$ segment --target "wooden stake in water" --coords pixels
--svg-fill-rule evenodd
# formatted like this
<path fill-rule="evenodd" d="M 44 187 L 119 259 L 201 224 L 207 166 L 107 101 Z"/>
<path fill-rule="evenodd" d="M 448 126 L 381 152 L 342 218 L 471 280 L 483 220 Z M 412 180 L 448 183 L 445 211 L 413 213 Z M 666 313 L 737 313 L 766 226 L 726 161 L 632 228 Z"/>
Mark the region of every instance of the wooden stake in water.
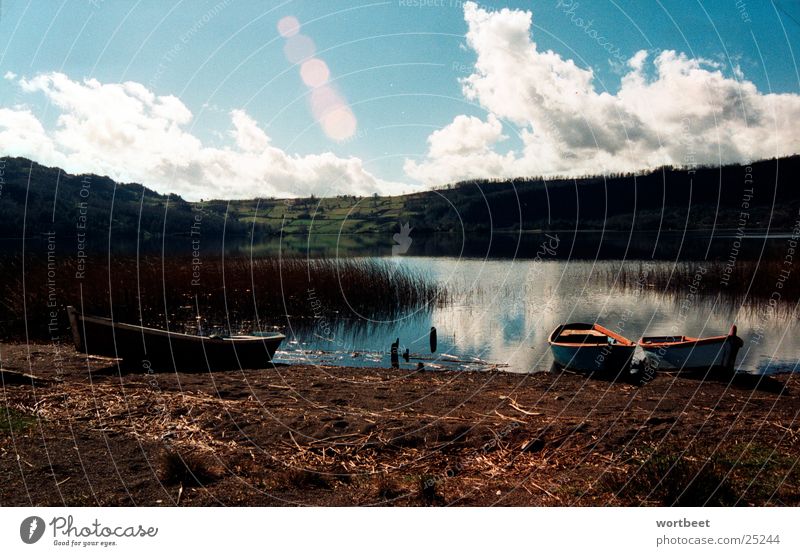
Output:
<path fill-rule="evenodd" d="M 391 364 L 393 368 L 399 368 L 399 356 L 398 352 L 399 348 L 399 338 L 397 338 L 395 342 L 391 344 L 390 357 L 391 355 Z"/>

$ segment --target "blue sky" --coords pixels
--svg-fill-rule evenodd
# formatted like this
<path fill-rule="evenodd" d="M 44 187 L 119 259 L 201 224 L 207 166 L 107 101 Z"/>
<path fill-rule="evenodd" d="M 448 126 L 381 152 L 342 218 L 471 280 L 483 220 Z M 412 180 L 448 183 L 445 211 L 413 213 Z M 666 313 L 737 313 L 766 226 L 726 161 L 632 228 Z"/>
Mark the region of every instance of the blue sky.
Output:
<path fill-rule="evenodd" d="M 240 139 L 231 134 L 233 110 L 247 114 L 242 128 L 254 125 L 268 137 L 268 144 L 294 160 L 330 153 L 340 161 L 358 159 L 360 167 L 341 171 L 347 174 L 328 192 L 399 192 L 456 179 L 520 173 L 567 173 L 569 156 L 587 159 L 600 171 L 634 166 L 650 142 L 623 159 L 615 156 L 618 147 L 594 146 L 601 156 L 583 154 L 585 137 L 571 138 L 575 123 L 553 111 L 503 110 L 516 101 L 497 96 L 504 79 L 549 107 L 559 94 L 555 89 L 540 96 L 534 79 L 514 85 L 514 78 L 533 64 L 511 52 L 503 59 L 490 60 L 494 41 L 487 33 L 503 34 L 507 27 L 497 18 L 496 25 L 488 19 L 506 7 L 510 23 L 524 23 L 524 11 L 533 12 L 528 34 L 540 56 L 551 49 L 561 61 L 592 72 L 592 96 L 576 110 L 604 110 L 602 94 L 618 95 L 622 77 L 631 70 L 623 63 L 644 49 L 651 63 L 664 50 L 707 61 L 704 71 L 717 73 L 732 83 L 751 82 L 759 95 L 782 94 L 777 109 L 793 114 L 800 81 L 795 61 L 800 30 L 800 6 L 797 2 L 589 1 L 484 2 L 475 5 L 471 27 L 459 0 L 396 0 L 385 2 L 318 0 L 259 2 L 239 0 L 118 2 L 113 0 L 36 2 L 3 0 L 0 28 L 0 107 L 6 110 L 0 124 L 2 154 L 24 154 L 88 172 L 96 159 L 98 172 L 126 165 L 93 143 L 90 157 L 70 153 L 58 133 L 72 109 L 52 91 L 60 85 L 30 82 L 37 76 L 59 73 L 78 85 L 92 79 L 101 84 L 138 83 L 158 97 L 175 96 L 192 115 L 178 125 L 207 149 L 225 150 Z M 302 34 L 316 43 L 315 55 L 329 67 L 331 85 L 358 123 L 344 139 L 326 134 L 310 104 L 311 89 L 301 78 L 299 65 L 288 61 L 277 25 L 285 17 L 296 17 Z M 318 175 L 292 190 L 291 175 L 251 175 L 233 178 L 253 181 L 247 189 L 202 186 L 220 176 L 199 177 L 196 192 L 188 182 L 202 170 L 193 168 L 188 176 L 175 169 L 150 173 L 129 168 L 112 177 L 152 181 L 157 188 L 177 190 L 186 196 L 224 195 L 325 193 L 330 174 L 319 170 L 317 158 L 309 159 L 292 170 L 300 177 L 310 164 Z M 24 151 L 19 113 L 24 110 L 42 124 L 42 136 L 53 140 L 52 148 Z M 748 147 L 763 136 L 722 148 L 724 161 L 763 154 Z M 465 93 L 464 79 L 476 74 L 476 60 L 483 55 L 487 62 L 481 92 Z M 553 129 L 547 146 L 524 135 L 550 125 Z M 605 128 L 603 113 L 584 117 L 596 142 L 597 126 Z M 648 123 L 646 133 L 659 135 L 673 129 L 656 121 Z M 634 109 L 622 118 L 627 130 L 642 118 Z M 657 80 L 655 67 L 644 65 L 642 75 Z M 470 43 L 465 34 L 472 29 L 483 38 Z M 443 130 L 438 136 L 440 148 L 432 150 L 431 135 Z M 660 154 L 680 164 L 673 148 Z M 196 164 L 205 164 L 218 153 L 207 152 Z M 661 159 L 648 158 L 639 165 L 645 168 Z M 486 162 L 470 171 L 469 160 Z M 631 94 L 614 101 L 623 107 Z M 702 162 L 717 162 L 708 152 Z M 661 104 L 679 102 L 662 97 Z"/>

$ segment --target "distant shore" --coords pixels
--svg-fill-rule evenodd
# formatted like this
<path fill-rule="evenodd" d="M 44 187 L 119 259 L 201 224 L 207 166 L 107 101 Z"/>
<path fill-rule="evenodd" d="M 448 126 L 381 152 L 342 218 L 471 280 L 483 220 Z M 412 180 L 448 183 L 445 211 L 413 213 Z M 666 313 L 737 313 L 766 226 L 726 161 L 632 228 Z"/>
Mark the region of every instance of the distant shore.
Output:
<path fill-rule="evenodd" d="M 5 371 L 0 406 L 0 505 L 558 505 L 800 505 L 800 468 L 797 464 L 800 402 L 800 376 L 741 377 L 732 382 L 661 374 L 644 386 L 595 380 L 568 373 L 515 374 L 500 372 L 406 372 L 381 369 L 289 365 L 260 370 L 219 373 L 118 374 L 111 361 L 77 354 L 69 344 L 0 343 L 0 367 Z"/>
<path fill-rule="evenodd" d="M 606 234 L 620 236 L 647 234 L 702 236 L 713 234 L 717 236 L 740 233 L 740 229 L 729 227 L 710 227 L 674 228 L 664 227 L 624 229 L 598 227 L 594 228 L 553 228 L 503 229 L 491 230 L 491 234 L 497 236 L 539 235 L 550 234 Z M 335 231 L 331 232 L 307 231 L 280 231 L 256 237 L 260 242 L 295 236 L 304 238 L 313 237 L 350 237 L 357 238 L 374 236 L 385 240 L 386 230 L 374 230 L 370 231 Z M 782 238 L 792 234 L 793 229 L 790 225 L 775 227 L 750 227 L 742 237 L 747 238 Z M 151 234 L 146 238 L 141 238 L 136 233 L 116 235 L 117 239 L 144 242 L 160 242 L 164 239 L 179 239 L 192 237 L 190 232 L 163 234 Z M 414 237 L 421 238 L 440 236 L 454 236 L 461 237 L 465 231 L 476 231 L 482 234 L 486 229 L 474 230 L 452 231 L 418 230 Z M 219 245 L 225 241 L 245 240 L 250 243 L 252 237 L 249 232 L 240 234 L 227 234 L 217 237 L 206 237 L 206 242 Z M 23 237 L 19 236 L 0 237 L 0 242 L 12 242 L 24 240 L 28 242 L 45 241 L 46 237 L 40 234 Z M 104 236 L 100 241 L 100 248 L 107 249 L 108 239 Z"/>
<path fill-rule="evenodd" d="M 470 180 L 404 195 L 362 197 L 347 194 L 331 197 L 227 199 L 187 201 L 174 194 L 161 194 L 139 183 L 118 184 L 106 176 L 87 174 L 78 176 L 22 158 L 5 157 L 3 200 L 10 200 L 0 208 L 0 236 L 51 234 L 73 239 L 76 231 L 85 232 L 87 238 L 149 238 L 202 232 L 204 246 L 214 238 L 252 237 L 257 238 L 312 234 L 392 236 L 406 224 L 417 238 L 424 233 L 451 232 L 486 238 L 501 232 L 548 229 L 555 230 L 593 229 L 599 231 L 683 230 L 689 221 L 693 227 L 712 229 L 792 229 L 800 206 L 794 179 L 800 172 L 800 156 L 793 156 L 712 167 L 647 169 L 637 173 L 570 177 L 528 177 Z M 740 222 L 742 210 L 747 210 L 746 226 Z"/>

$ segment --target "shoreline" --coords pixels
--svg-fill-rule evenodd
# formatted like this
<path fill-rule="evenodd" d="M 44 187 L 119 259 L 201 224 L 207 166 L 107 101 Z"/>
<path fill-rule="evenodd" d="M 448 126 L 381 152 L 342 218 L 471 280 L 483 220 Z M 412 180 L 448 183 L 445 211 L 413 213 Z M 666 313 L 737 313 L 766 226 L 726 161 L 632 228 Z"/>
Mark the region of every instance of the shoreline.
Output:
<path fill-rule="evenodd" d="M 663 235 L 700 235 L 705 236 L 712 235 L 719 238 L 729 238 L 741 230 L 735 227 L 713 228 L 676 228 L 662 229 L 657 227 L 644 229 L 616 228 L 601 228 L 507 229 L 498 229 L 491 232 L 495 235 L 508 236 L 558 234 L 572 235 L 586 234 L 633 235 L 640 234 Z M 377 230 L 354 232 L 313 232 L 291 231 L 280 233 L 262 234 L 255 237 L 261 241 L 274 240 L 289 236 L 350 237 L 377 236 L 384 238 L 387 231 Z M 792 235 L 793 227 L 754 227 L 748 229 L 747 233 L 741 237 L 747 239 L 783 239 Z M 123 240 L 142 239 L 146 242 L 160 241 L 164 239 L 183 239 L 192 237 L 192 232 L 188 231 L 168 234 L 151 234 L 146 240 L 135 233 L 118 235 Z M 0 242 L 44 241 L 48 238 L 43 234 L 23 236 L 0 237 Z M 461 236 L 461 232 L 437 230 L 416 230 L 417 235 L 421 237 L 446 236 Z M 254 239 L 248 232 L 244 234 L 228 234 L 224 237 L 235 240 Z M 214 245 L 224 243 L 222 236 L 212 236 L 206 240 Z M 473 233 L 483 233 L 485 229 L 471 229 L 465 231 Z"/>
<path fill-rule="evenodd" d="M 796 466 L 800 408 L 800 377 L 796 374 L 770 375 L 741 384 L 662 374 L 643 386 L 590 379 L 573 373 L 485 371 L 400 372 L 389 369 L 278 364 L 270 369 L 211 373 L 118 374 L 108 360 L 77 354 L 69 344 L 0 343 L 2 369 L 36 375 L 41 383 L 3 384 L 0 413 L 0 501 L 4 505 L 193 505 L 468 505 L 596 506 L 601 505 L 800 505 L 800 466 Z"/>

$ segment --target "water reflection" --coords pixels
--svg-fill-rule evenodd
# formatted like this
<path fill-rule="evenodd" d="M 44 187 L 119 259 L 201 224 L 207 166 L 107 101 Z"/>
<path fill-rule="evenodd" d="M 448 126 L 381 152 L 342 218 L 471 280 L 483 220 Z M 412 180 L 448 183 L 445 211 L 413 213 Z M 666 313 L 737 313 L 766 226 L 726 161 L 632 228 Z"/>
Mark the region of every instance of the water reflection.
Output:
<path fill-rule="evenodd" d="M 672 273 L 674 261 L 727 260 L 733 242 L 737 241 L 737 263 L 769 257 L 781 261 L 786 255 L 786 235 L 741 237 L 724 233 L 682 233 L 558 232 L 557 248 L 541 250 L 544 241 L 553 246 L 547 234 L 470 234 L 468 240 L 459 235 L 414 236 L 406 256 L 389 258 L 393 244 L 391 234 L 268 238 L 262 241 L 241 238 L 215 243 L 210 239 L 202 245 L 204 262 L 236 254 L 259 259 L 285 256 L 324 257 L 379 257 L 403 268 L 421 269 L 447 288 L 452 302 L 424 307 L 386 322 L 371 321 L 352 312 L 294 316 L 258 315 L 266 324 L 284 327 L 288 337 L 278 354 L 279 361 L 352 366 L 390 366 L 390 345 L 399 337 L 399 353 L 409 350 L 409 362 L 400 357 L 398 368 L 412 370 L 421 362 L 427 368 L 507 369 L 514 372 L 535 372 L 549 369 L 552 361 L 546 339 L 560 322 L 599 322 L 633 340 L 643 335 L 710 336 L 724 334 L 735 321 L 745 343 L 739 357 L 739 369 L 757 374 L 796 370 L 800 350 L 797 308 L 784 303 L 773 307 L 768 300 L 735 300 L 700 294 L 664 293 L 646 282 L 636 284 L 636 277 L 644 267 Z M 112 242 L 112 253 L 186 255 L 191 239 L 179 236 L 150 243 Z M 108 258 L 109 242 L 86 250 L 90 257 Z M 433 354 L 428 343 L 431 326 L 438 330 L 438 350 Z M 29 240 L 26 249 L 45 253 L 45 246 Z M 591 277 L 606 274 L 603 281 Z M 19 249 L 8 242 L 4 248 Z M 621 276 L 621 267 L 631 271 Z"/>
<path fill-rule="evenodd" d="M 563 322 L 598 322 L 632 339 L 645 335 L 681 334 L 698 337 L 724 334 L 734 321 L 745 344 L 740 353 L 738 367 L 742 372 L 767 373 L 796 369 L 800 349 L 799 324 L 793 314 L 760 311 L 757 306 L 738 306 L 721 298 L 696 297 L 689 307 L 681 294 L 666 294 L 645 290 L 621 290 L 590 279 L 590 273 L 605 268 L 611 271 L 620 264 L 639 263 L 565 261 L 489 260 L 408 257 L 396 260 L 398 265 L 425 270 L 445 285 L 454 297 L 451 305 L 430 307 L 404 315 L 389 323 L 377 323 L 355 318 L 328 318 L 329 335 L 321 335 L 313 319 L 292 319 L 288 322 L 291 341 L 279 354 L 280 360 L 356 366 L 390 366 L 389 349 L 395 338 L 400 337 L 400 351 L 410 349 L 410 362 L 399 361 L 401 368 L 413 369 L 420 360 L 429 368 L 501 368 L 516 372 L 535 372 L 549 369 L 553 361 L 546 340 L 553 328 Z M 438 354 L 431 354 L 428 343 L 430 326 L 438 328 Z"/>
<path fill-rule="evenodd" d="M 460 234 L 413 234 L 406 255 L 416 257 L 442 257 L 490 259 L 533 259 L 549 235 L 558 235 L 559 247 L 551 258 L 562 260 L 697 260 L 726 259 L 736 241 L 741 244 L 738 256 L 740 260 L 761 258 L 784 252 L 787 235 L 755 233 L 741 237 L 729 231 L 703 232 L 662 231 L 658 232 L 578 231 L 499 233 L 488 231 L 471 231 L 466 237 Z M 202 255 L 209 258 L 225 255 L 244 255 L 256 258 L 280 256 L 329 257 L 387 257 L 392 255 L 395 229 L 384 234 L 330 234 L 271 236 L 257 238 L 229 236 L 225 238 L 204 237 Z M 128 255 L 132 253 L 178 255 L 192 255 L 192 238 L 188 236 L 171 236 L 149 240 L 126 237 L 100 238 L 86 246 L 87 253 L 103 257 L 111 253 Z M 22 244 L 20 239 L 0 240 L 0 252 L 21 252 Z M 41 238 L 27 239 L 26 251 L 43 251 L 45 244 Z"/>

